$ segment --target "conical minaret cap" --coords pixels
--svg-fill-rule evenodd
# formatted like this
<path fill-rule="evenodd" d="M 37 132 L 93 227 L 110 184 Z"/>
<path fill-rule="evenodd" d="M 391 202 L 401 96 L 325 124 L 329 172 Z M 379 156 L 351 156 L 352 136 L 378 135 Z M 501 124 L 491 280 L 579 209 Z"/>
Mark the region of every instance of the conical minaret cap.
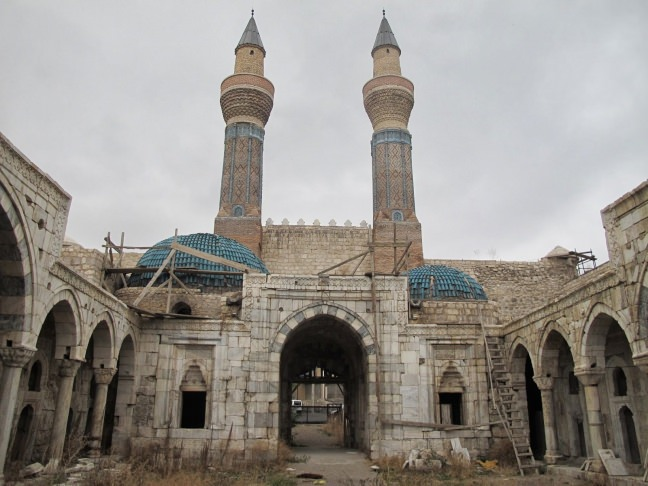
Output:
<path fill-rule="evenodd" d="M 383 13 L 383 18 L 380 25 L 379 29 L 372 51 L 372 55 L 378 48 L 386 46 L 392 46 L 399 50 L 399 54 L 401 51 L 399 47 L 394 34 L 386 18 Z"/>
<path fill-rule="evenodd" d="M 243 34 L 236 48 L 236 50 L 244 46 L 255 46 L 260 48 L 265 54 L 265 50 L 255 21 L 253 14 L 249 21 Z"/>

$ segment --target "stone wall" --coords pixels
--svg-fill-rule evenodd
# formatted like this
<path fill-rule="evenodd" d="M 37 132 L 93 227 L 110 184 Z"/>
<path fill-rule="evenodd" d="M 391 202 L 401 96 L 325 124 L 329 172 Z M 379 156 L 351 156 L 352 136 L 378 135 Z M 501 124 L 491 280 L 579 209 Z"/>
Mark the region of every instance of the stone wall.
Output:
<path fill-rule="evenodd" d="M 104 254 L 96 249 L 87 249 L 77 244 L 67 241 L 63 243 L 61 254 L 61 261 L 67 266 L 93 284 L 99 286 L 101 285 L 102 276 L 104 264 Z"/>
<path fill-rule="evenodd" d="M 368 250 L 368 243 L 371 238 L 371 227 L 336 226 L 275 225 L 263 227 L 262 259 L 272 274 L 314 275 L 327 268 Z M 361 260 L 357 259 L 331 271 L 331 275 L 350 275 Z M 370 271 L 370 259 L 369 254 L 357 270 L 356 274 L 361 275 Z"/>
<path fill-rule="evenodd" d="M 499 323 L 503 324 L 519 318 L 536 308 L 544 304 L 561 290 L 566 283 L 576 278 L 576 268 L 569 260 L 554 258 L 544 258 L 537 262 L 506 262 L 490 260 L 425 260 L 426 264 L 452 266 L 474 277 L 483 287 L 490 301 L 496 302 L 499 307 Z"/>

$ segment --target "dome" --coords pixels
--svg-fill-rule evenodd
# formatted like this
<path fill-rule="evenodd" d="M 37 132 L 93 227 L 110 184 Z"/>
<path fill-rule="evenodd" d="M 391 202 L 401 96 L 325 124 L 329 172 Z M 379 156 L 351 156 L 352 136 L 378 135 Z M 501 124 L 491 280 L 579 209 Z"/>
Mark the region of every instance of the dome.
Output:
<path fill-rule="evenodd" d="M 262 261 L 248 248 L 234 240 L 211 233 L 195 233 L 197 234 L 181 235 L 177 236 L 177 243 L 205 253 L 243 264 L 261 273 L 269 273 Z M 177 276 L 184 284 L 194 284 L 215 287 L 242 287 L 242 275 L 238 274 L 227 275 L 217 274 L 193 274 L 178 272 Z M 240 271 L 235 268 L 178 251 L 175 256 L 174 268 L 189 268 L 207 271 L 236 272 Z M 170 253 L 171 247 L 174 237 L 169 237 L 155 245 L 144 253 L 137 263 L 137 267 L 159 268 Z M 145 286 L 153 276 L 154 271 L 140 274 L 132 274 L 129 280 L 129 286 Z M 156 285 L 168 280 L 169 276 L 166 271 L 156 280 Z"/>
<path fill-rule="evenodd" d="M 482 287 L 474 278 L 455 268 L 442 265 L 424 265 L 413 269 L 408 272 L 408 281 L 410 293 L 410 298 L 414 300 L 488 300 L 487 296 Z"/>

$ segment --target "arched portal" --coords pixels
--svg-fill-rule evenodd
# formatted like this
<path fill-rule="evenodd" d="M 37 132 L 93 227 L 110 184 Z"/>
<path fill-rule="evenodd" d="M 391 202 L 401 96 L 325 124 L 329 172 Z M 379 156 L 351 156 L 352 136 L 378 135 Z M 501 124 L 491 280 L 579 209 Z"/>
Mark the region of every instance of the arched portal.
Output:
<path fill-rule="evenodd" d="M 19 214 L 4 186 L 0 181 L 0 273 L 2 280 L 0 287 L 0 300 L 7 305 L 0 305 L 0 321 L 12 324 L 7 329 L 24 330 L 25 316 L 28 312 L 29 305 L 26 298 L 33 292 L 29 285 L 32 280 L 29 264 L 30 260 L 26 237 Z"/>
<path fill-rule="evenodd" d="M 113 394 L 110 389 L 107 401 L 102 446 L 104 450 L 110 449 L 122 456 L 127 456 L 129 452 L 129 434 L 134 402 L 135 349 L 133 340 L 129 334 L 123 341 L 120 349 L 117 366 L 117 372 L 111 384 L 111 389 L 115 388 Z"/>
<path fill-rule="evenodd" d="M 553 426 L 556 436 L 558 453 L 563 456 L 574 457 L 586 456 L 585 429 L 583 407 L 584 397 L 574 373 L 574 360 L 568 343 L 561 333 L 556 330 L 551 330 L 547 335 L 541 351 L 541 368 L 543 376 L 551 377 L 553 381 L 553 386 L 551 393 L 553 408 L 553 415 L 555 422 Z"/>
<path fill-rule="evenodd" d="M 292 430 L 291 403 L 293 387 L 300 384 L 310 384 L 339 385 L 343 393 L 344 447 L 368 449 L 368 437 L 365 431 L 368 406 L 367 367 L 367 354 L 364 348 L 361 335 L 346 322 L 330 315 L 320 315 L 304 321 L 291 331 L 287 337 L 281 353 L 280 364 L 280 380 L 281 384 L 280 399 L 280 438 L 290 443 Z"/>
<path fill-rule="evenodd" d="M 540 391 L 533 378 L 535 375 L 532 361 L 529 353 L 523 345 L 520 344 L 515 347 L 511 356 L 511 371 L 513 387 L 518 389 L 518 400 L 520 409 L 526 411 L 529 428 L 529 438 L 532 451 L 536 459 L 542 459 L 546 450 L 544 431 L 544 426 L 543 411 Z"/>

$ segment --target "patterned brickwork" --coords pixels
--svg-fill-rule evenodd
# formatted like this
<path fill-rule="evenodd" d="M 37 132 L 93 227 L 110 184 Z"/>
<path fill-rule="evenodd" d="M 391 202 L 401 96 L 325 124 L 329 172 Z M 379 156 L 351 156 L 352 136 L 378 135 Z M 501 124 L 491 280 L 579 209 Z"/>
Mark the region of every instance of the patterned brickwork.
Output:
<path fill-rule="evenodd" d="M 225 121 L 229 123 L 234 121 L 238 117 L 250 117 L 258 122 L 261 127 L 265 126 L 269 118 L 273 105 L 273 98 L 266 91 L 250 86 L 235 86 L 222 93 L 220 100 Z"/>
<path fill-rule="evenodd" d="M 373 171 L 374 220 L 382 219 L 393 220 L 392 210 L 398 210 L 403 212 L 403 220 L 415 221 L 414 209 L 414 194 L 411 149 L 411 145 L 406 143 L 378 143 L 372 150 Z"/>
<path fill-rule="evenodd" d="M 250 216 L 260 216 L 262 195 L 262 168 L 263 140 L 252 136 L 226 138 L 224 156 L 219 216 L 234 216 L 233 206 L 239 206 L 243 208 L 243 215 Z"/>
<path fill-rule="evenodd" d="M 375 131 L 387 128 L 397 128 L 406 129 L 414 102 L 413 93 L 407 89 L 393 85 L 377 87 L 368 92 L 364 99 L 364 105 L 373 127 Z"/>
<path fill-rule="evenodd" d="M 274 95 L 275 89 L 272 83 L 268 79 L 258 75 L 247 73 L 242 74 L 236 74 L 225 78 L 221 84 L 221 93 L 235 86 L 249 86 L 258 88 L 268 93 L 272 98 Z"/>

